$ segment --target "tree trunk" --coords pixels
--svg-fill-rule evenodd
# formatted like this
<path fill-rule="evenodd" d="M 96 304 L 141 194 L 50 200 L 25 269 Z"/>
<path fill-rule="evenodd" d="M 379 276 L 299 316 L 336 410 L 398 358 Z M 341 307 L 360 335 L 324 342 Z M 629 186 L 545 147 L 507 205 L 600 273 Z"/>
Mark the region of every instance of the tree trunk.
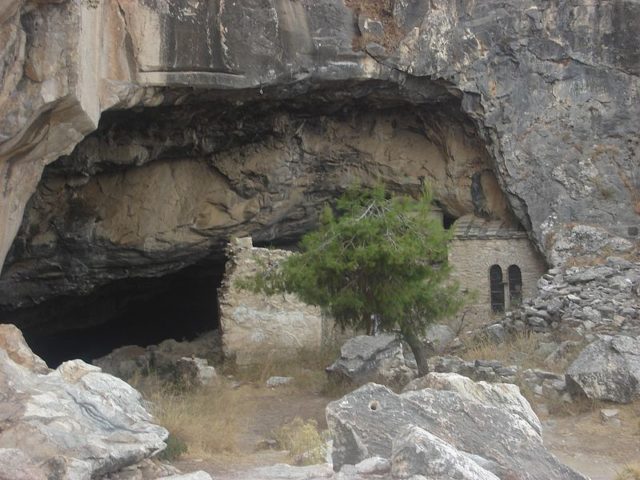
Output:
<path fill-rule="evenodd" d="M 418 336 L 411 332 L 403 332 L 403 337 L 411 349 L 417 364 L 419 376 L 423 376 L 429 374 L 428 360 L 432 353 L 430 348 Z"/>

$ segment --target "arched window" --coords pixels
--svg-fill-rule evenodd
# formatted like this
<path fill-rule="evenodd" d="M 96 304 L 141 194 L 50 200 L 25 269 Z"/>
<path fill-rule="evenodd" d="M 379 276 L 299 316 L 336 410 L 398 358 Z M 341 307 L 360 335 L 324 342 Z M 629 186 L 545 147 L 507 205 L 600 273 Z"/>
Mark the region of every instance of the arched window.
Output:
<path fill-rule="evenodd" d="M 493 312 L 503 312 L 505 308 L 505 298 L 503 281 L 502 268 L 498 265 L 492 265 L 489 272 L 490 280 L 491 307 Z"/>
<path fill-rule="evenodd" d="M 508 267 L 509 293 L 510 304 L 512 308 L 519 305 L 522 303 L 522 279 L 521 272 L 520 268 L 516 265 L 512 265 Z"/>

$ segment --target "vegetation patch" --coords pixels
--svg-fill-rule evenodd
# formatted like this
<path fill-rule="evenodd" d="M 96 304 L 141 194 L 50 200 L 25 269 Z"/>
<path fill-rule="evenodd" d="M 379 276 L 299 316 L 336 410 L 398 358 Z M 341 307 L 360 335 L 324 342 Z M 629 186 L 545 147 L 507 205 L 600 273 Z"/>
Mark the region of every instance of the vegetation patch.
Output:
<path fill-rule="evenodd" d="M 549 369 L 544 363 L 545 356 L 540 354 L 538 349 L 541 340 L 540 336 L 530 332 L 522 332 L 507 336 L 504 342 L 498 344 L 488 339 L 481 336 L 466 338 L 463 341 L 464 346 L 460 356 L 465 360 L 469 361 L 480 360 L 495 360 L 507 365 L 517 365 L 523 369 L 534 368 Z"/>
<path fill-rule="evenodd" d="M 152 404 L 152 412 L 157 422 L 169 431 L 168 448 L 162 453 L 169 458 L 178 458 L 184 455 L 191 457 L 207 458 L 223 452 L 237 452 L 238 433 L 243 429 L 248 413 L 249 403 L 248 392 L 241 389 L 235 389 L 224 381 L 217 385 L 188 390 L 180 390 L 173 384 L 160 381 L 154 375 L 137 381 L 136 386 Z"/>
<path fill-rule="evenodd" d="M 169 436 L 165 442 L 167 446 L 158 456 L 160 460 L 170 461 L 174 461 L 180 459 L 187 452 L 188 448 L 186 442 L 176 435 L 170 432 Z"/>
<path fill-rule="evenodd" d="M 325 436 L 318 429 L 318 425 L 316 421 L 312 419 L 305 421 L 299 417 L 295 417 L 293 420 L 285 424 L 274 433 L 275 438 L 281 448 L 288 451 L 291 459 L 298 465 L 307 465 L 323 463 L 327 453 Z"/>
<path fill-rule="evenodd" d="M 625 466 L 623 470 L 616 475 L 615 480 L 640 480 L 640 464 L 629 465 Z"/>
<path fill-rule="evenodd" d="M 345 0 L 345 4 L 355 13 L 356 17 L 364 16 L 378 21 L 382 24 L 384 31 L 382 38 L 376 38 L 375 41 L 388 49 L 392 49 L 396 47 L 405 35 L 404 30 L 399 27 L 394 17 L 394 10 L 395 0 Z M 368 43 L 372 40 L 367 34 L 355 36 L 352 43 L 354 51 L 363 50 Z"/>

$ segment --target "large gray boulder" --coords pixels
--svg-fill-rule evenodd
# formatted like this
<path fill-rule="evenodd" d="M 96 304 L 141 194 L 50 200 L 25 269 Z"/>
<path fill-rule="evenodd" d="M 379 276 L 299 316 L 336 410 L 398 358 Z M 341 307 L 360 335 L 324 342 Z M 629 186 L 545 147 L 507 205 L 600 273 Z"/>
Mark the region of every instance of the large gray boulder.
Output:
<path fill-rule="evenodd" d="M 570 366 L 566 374 L 567 383 L 570 388 L 592 399 L 604 400 L 622 403 L 629 403 L 640 394 L 640 339 L 621 335 L 616 336 L 603 336 L 587 346 Z"/>
<path fill-rule="evenodd" d="M 151 456 L 163 449 L 168 432 L 163 428 L 154 424 L 140 394 L 125 382 L 104 373 L 98 368 L 77 360 L 65 362 L 57 369 L 45 374 L 39 373 L 43 364 L 27 356 L 28 362 L 21 364 L 11 357 L 4 348 L 0 348 L 0 417 L 2 424 L 0 431 L 0 473 L 0 478 L 59 479 L 88 480 L 117 471 Z M 8 478 L 6 472 L 12 472 Z"/>
<path fill-rule="evenodd" d="M 404 391 L 414 391 L 429 388 L 436 390 L 456 392 L 463 399 L 487 405 L 494 405 L 503 408 L 526 421 L 540 436 L 542 432 L 541 423 L 527 400 L 520 394 L 520 390 L 516 385 L 505 383 L 488 383 L 484 381 L 476 382 L 465 376 L 455 374 L 434 372 L 413 381 L 405 387 Z"/>
<path fill-rule="evenodd" d="M 406 364 L 402 342 L 393 334 L 382 334 L 375 336 L 360 335 L 346 341 L 341 348 L 340 357 L 326 369 L 330 379 L 339 382 L 346 382 L 357 385 L 372 381 L 385 384 L 404 385 L 414 377 L 415 373 Z"/>
<path fill-rule="evenodd" d="M 455 391 L 436 390 L 431 388 L 397 394 L 382 385 L 368 384 L 342 398 L 329 404 L 326 410 L 327 421 L 333 441 L 333 463 L 336 470 L 347 464 L 355 464 L 366 458 L 373 456 L 392 458 L 393 441 L 398 442 L 406 432 L 406 428 L 414 426 L 422 429 L 449 445 L 452 450 L 463 452 L 486 471 L 491 464 L 491 471 L 501 479 L 542 480 L 583 479 L 586 478 L 561 463 L 545 449 L 539 431 L 526 420 L 528 412 L 517 414 L 513 411 L 514 404 L 510 400 L 505 404 L 501 395 L 490 396 L 470 394 L 463 396 Z"/>
<path fill-rule="evenodd" d="M 439 438 L 416 426 L 410 426 L 397 437 L 393 443 L 392 458 L 392 476 L 396 479 L 409 479 L 416 475 L 423 475 L 430 480 L 448 480 L 452 479 L 465 480 L 500 480 L 497 476 L 483 468 L 470 458 Z"/>

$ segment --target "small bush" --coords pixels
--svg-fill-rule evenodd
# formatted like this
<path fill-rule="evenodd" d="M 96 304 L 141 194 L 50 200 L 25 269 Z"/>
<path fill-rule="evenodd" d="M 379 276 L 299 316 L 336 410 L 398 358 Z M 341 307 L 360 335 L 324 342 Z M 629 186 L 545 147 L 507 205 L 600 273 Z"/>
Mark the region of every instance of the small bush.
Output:
<path fill-rule="evenodd" d="M 311 419 L 306 422 L 301 417 L 295 417 L 292 421 L 285 424 L 274 435 L 280 447 L 285 450 L 288 450 L 291 458 L 296 464 L 303 465 L 307 465 L 316 464 L 324 462 L 326 451 L 326 443 L 322 435 L 318 430 L 318 426 L 316 421 Z"/>
<path fill-rule="evenodd" d="M 169 436 L 165 442 L 167 446 L 157 457 L 161 460 L 172 461 L 177 460 L 183 456 L 187 452 L 188 448 L 187 444 L 179 437 L 172 433 L 170 433 Z"/>

